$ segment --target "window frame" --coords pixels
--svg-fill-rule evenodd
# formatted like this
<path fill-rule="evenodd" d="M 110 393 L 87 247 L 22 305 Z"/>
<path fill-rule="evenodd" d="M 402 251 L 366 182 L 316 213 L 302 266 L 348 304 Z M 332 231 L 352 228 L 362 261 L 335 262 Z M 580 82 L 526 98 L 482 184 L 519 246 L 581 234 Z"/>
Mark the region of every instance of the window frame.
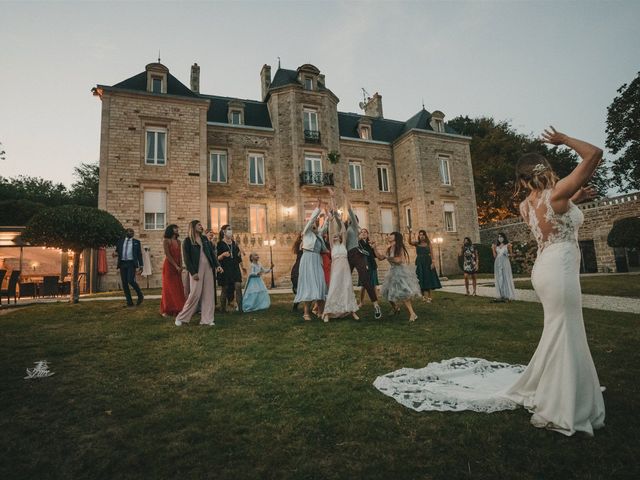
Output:
<path fill-rule="evenodd" d="M 365 125 L 360 127 L 359 132 L 360 139 L 365 140 L 370 140 L 372 139 L 371 134 L 371 127 L 367 125 Z M 366 136 L 365 134 L 366 131 Z"/>
<path fill-rule="evenodd" d="M 313 91 L 314 89 L 314 81 L 313 77 L 309 76 L 304 76 L 303 82 L 303 86 L 304 90 L 309 91 Z M 310 84 L 306 83 L 310 81 Z"/>
<path fill-rule="evenodd" d="M 324 173 L 323 168 L 322 154 L 318 152 L 314 152 L 304 151 L 304 171 L 306 172 L 322 174 Z M 307 169 L 307 159 L 313 160 L 312 167 L 316 159 L 320 168 L 319 172 L 313 169 Z"/>
<path fill-rule="evenodd" d="M 229 204 L 225 202 L 211 202 L 209 205 L 210 225 L 212 230 L 217 234 L 222 226 L 229 223 Z M 219 220 L 221 216 L 219 213 L 218 216 L 219 225 L 215 226 L 213 212 L 214 208 L 216 208 L 220 211 L 224 209 L 226 219 L 223 221 Z"/>
<path fill-rule="evenodd" d="M 379 165 L 376 166 L 377 171 L 378 187 L 380 192 L 387 193 L 391 192 L 389 177 L 389 165 Z M 386 180 L 386 190 L 383 188 Z M 383 170 L 385 172 L 384 177 L 382 174 Z"/>
<path fill-rule="evenodd" d="M 394 223 L 394 219 L 393 208 L 387 207 L 381 207 L 380 210 L 380 229 L 381 233 L 386 234 L 392 233 L 394 230 L 395 225 Z M 391 220 L 390 231 L 386 232 L 383 230 L 385 230 L 384 219 L 383 211 L 387 211 L 391 213 Z"/>
<path fill-rule="evenodd" d="M 450 163 L 450 156 L 442 154 L 438 154 L 438 159 L 439 173 L 441 184 L 442 185 L 452 186 L 451 172 Z M 446 182 L 443 176 L 443 165 L 446 161 Z"/>
<path fill-rule="evenodd" d="M 241 110 L 236 109 L 232 109 L 229 114 L 229 123 L 232 125 L 243 125 L 243 115 Z M 234 119 L 237 114 L 238 123 L 234 122 Z"/>
<path fill-rule="evenodd" d="M 443 205 L 443 230 L 447 233 L 453 233 L 457 232 L 457 226 L 455 206 L 455 202 L 448 202 L 444 201 L 442 205 Z M 452 224 L 450 229 L 447 220 L 447 214 L 451 215 Z M 448 205 L 451 205 L 451 209 L 449 211 L 447 208 Z"/>
<path fill-rule="evenodd" d="M 164 127 L 152 126 L 146 126 L 144 130 L 145 139 L 144 156 L 144 165 L 161 166 L 166 166 L 168 159 L 167 145 L 168 133 L 168 129 Z M 158 163 L 158 134 L 164 134 L 164 157 L 162 163 Z M 149 142 L 149 133 L 154 133 L 154 158 L 151 159 L 152 161 L 148 158 Z"/>
<path fill-rule="evenodd" d="M 157 231 L 164 230 L 167 225 L 167 191 L 163 189 L 149 188 L 143 190 L 143 226 L 145 231 Z M 164 204 L 163 209 L 165 211 L 147 211 L 146 193 L 160 193 L 162 196 L 162 200 Z M 148 223 L 147 219 L 147 215 L 153 215 L 153 221 Z M 159 223 L 158 215 L 162 215 L 162 223 Z"/>
<path fill-rule="evenodd" d="M 349 182 L 351 190 L 362 191 L 363 187 L 362 162 L 350 161 L 349 160 L 348 165 Z M 359 178 L 359 188 L 354 179 L 352 179 L 352 166 L 354 173 L 358 170 Z"/>
<path fill-rule="evenodd" d="M 155 93 L 158 94 L 164 93 L 164 78 L 160 76 L 152 75 L 151 76 L 151 93 Z M 159 91 L 156 91 L 154 87 L 156 85 L 156 81 L 159 82 L 159 87 L 160 87 Z"/>
<path fill-rule="evenodd" d="M 265 163 L 264 154 L 257 152 L 249 152 L 248 155 L 248 175 L 249 185 L 260 186 L 264 186 L 266 182 L 266 178 Z M 262 183 L 258 182 L 258 174 L 259 170 L 258 167 L 258 163 L 256 160 L 255 170 L 256 182 L 252 182 L 251 176 L 251 172 L 252 162 L 253 159 L 260 159 L 262 164 Z"/>
<path fill-rule="evenodd" d="M 319 132 L 319 112 L 315 109 L 305 107 L 303 110 L 303 130 L 314 132 Z M 315 118 L 315 129 L 310 128 L 306 128 L 307 126 L 307 116 L 309 116 L 309 127 L 311 127 L 311 120 L 312 114 Z"/>
<path fill-rule="evenodd" d="M 249 204 L 249 232 L 252 234 L 266 234 L 268 229 L 267 204 Z M 264 225 L 257 225 L 258 218 L 257 213 L 261 209 L 264 213 Z M 256 224 L 254 224 L 254 212 L 256 212 L 255 219 Z M 264 227 L 261 231 L 259 227 Z"/>
<path fill-rule="evenodd" d="M 220 184 L 224 184 L 228 183 L 229 176 L 229 172 L 228 168 L 229 164 L 228 159 L 228 155 L 227 151 L 221 150 L 209 150 L 209 183 Z M 214 154 L 218 156 L 217 167 L 218 180 L 212 180 L 213 172 L 213 158 Z M 224 156 L 225 166 L 225 173 L 226 173 L 224 182 L 219 180 L 221 168 L 220 169 L 221 159 L 220 161 L 221 156 Z"/>

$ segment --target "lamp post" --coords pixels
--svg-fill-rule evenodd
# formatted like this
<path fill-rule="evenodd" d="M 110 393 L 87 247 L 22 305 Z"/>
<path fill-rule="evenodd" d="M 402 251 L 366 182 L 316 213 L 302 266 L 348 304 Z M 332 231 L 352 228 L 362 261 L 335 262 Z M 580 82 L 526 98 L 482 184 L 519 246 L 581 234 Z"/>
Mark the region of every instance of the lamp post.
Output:
<path fill-rule="evenodd" d="M 438 249 L 439 265 L 439 276 L 442 277 L 442 269 L 441 248 L 441 243 L 442 245 L 444 239 L 442 237 L 438 236 L 434 238 L 433 237 L 432 242 L 437 245 Z"/>
<path fill-rule="evenodd" d="M 264 240 L 263 243 L 264 246 L 269 246 L 270 254 L 270 265 L 273 265 L 273 258 L 272 247 L 276 244 L 276 240 L 275 235 L 272 239 L 268 240 Z M 273 267 L 271 267 L 271 289 L 275 289 L 275 285 Z"/>

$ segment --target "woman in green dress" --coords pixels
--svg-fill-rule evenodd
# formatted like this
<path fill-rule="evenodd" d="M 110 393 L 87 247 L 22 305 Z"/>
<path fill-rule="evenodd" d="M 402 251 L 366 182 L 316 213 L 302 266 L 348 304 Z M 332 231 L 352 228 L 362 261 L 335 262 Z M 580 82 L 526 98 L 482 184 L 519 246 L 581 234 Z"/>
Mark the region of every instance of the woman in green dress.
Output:
<path fill-rule="evenodd" d="M 432 299 L 431 290 L 440 289 L 442 286 L 438 277 L 433 259 L 433 255 L 430 240 L 425 230 L 419 230 L 417 241 L 413 241 L 412 234 L 410 230 L 410 241 L 411 245 L 415 246 L 417 255 L 415 260 L 416 272 L 420 285 L 424 301 L 431 303 Z"/>

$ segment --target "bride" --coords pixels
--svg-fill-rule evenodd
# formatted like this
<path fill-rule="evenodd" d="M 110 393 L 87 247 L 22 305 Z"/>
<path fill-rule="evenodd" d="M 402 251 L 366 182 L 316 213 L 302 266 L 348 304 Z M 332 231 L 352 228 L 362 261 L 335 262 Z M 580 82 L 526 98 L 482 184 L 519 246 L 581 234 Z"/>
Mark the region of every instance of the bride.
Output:
<path fill-rule="evenodd" d="M 528 366 L 511 365 L 474 358 L 456 358 L 428 365 L 420 370 L 402 369 L 377 378 L 373 385 L 404 405 L 419 411 L 428 410 L 451 411 L 469 410 L 487 412 L 517 408 L 520 404 L 532 412 L 531 423 L 536 427 L 547 428 L 570 436 L 579 430 L 593 436 L 593 431 L 604 426 L 605 409 L 599 381 L 588 345 L 584 326 L 579 278 L 580 253 L 577 241 L 578 228 L 583 223 L 583 213 L 573 204 L 593 198 L 595 192 L 586 185 L 602 158 L 602 150 L 586 142 L 572 138 L 551 128 L 542 134 L 544 142 L 556 145 L 565 145 L 576 151 L 583 161 L 566 177 L 559 180 L 546 158 L 536 153 L 524 154 L 516 166 L 518 189 L 525 188 L 530 193 L 520 206 L 521 215 L 530 228 L 538 244 L 538 255 L 530 278 L 544 310 L 544 327 L 539 344 Z"/>

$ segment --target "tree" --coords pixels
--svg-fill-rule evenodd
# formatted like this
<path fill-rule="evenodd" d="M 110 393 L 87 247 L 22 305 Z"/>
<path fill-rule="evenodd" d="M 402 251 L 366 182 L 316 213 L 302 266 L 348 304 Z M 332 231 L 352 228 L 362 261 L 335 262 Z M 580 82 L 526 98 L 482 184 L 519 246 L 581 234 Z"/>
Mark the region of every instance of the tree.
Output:
<path fill-rule="evenodd" d="M 22 226 L 27 224 L 32 217 L 44 208 L 46 208 L 44 204 L 21 199 L 19 200 L 4 200 L 0 201 L 0 225 Z"/>
<path fill-rule="evenodd" d="M 528 152 L 538 152 L 546 157 L 560 177 L 568 175 L 578 163 L 578 157 L 572 150 L 558 147 L 551 147 L 530 135 L 519 134 L 506 120 L 498 122 L 488 117 L 472 118 L 459 116 L 447 123 L 460 133 L 472 137 L 470 148 L 478 213 L 478 220 L 481 225 L 519 215 L 518 205 L 523 198 L 522 195 L 515 198 L 515 167 L 521 155 Z M 606 179 L 603 169 L 593 177 L 592 182 L 598 191 L 603 194 L 606 190 Z"/>
<path fill-rule="evenodd" d="M 613 154 L 621 153 L 612 163 L 613 183 L 623 191 L 628 191 L 640 189 L 640 71 L 635 78 L 630 84 L 623 84 L 617 91 L 618 95 L 607 109 L 606 135 L 607 133 L 606 146 Z"/>
<path fill-rule="evenodd" d="M 614 248 L 618 247 L 623 248 L 627 248 L 640 249 L 640 218 L 635 217 L 621 219 L 615 222 L 611 230 L 608 235 L 607 243 L 610 247 Z"/>
<path fill-rule="evenodd" d="M 35 245 L 53 247 L 73 251 L 73 273 L 71 287 L 70 303 L 77 303 L 79 299 L 78 276 L 80 255 L 84 249 L 113 246 L 124 233 L 124 229 L 121 223 L 108 212 L 91 207 L 71 205 L 47 208 L 41 211 L 31 219 L 22 235 L 23 240 Z"/>
<path fill-rule="evenodd" d="M 5 160 L 6 158 L 6 153 L 3 147 L 2 142 L 0 142 L 0 160 Z"/>
<path fill-rule="evenodd" d="M 70 196 L 66 187 L 61 183 L 57 183 L 37 177 L 25 176 L 20 176 L 13 178 L 0 177 L 0 200 L 17 200 L 21 199 L 44 204 L 51 206 L 56 206 L 70 203 Z"/>
<path fill-rule="evenodd" d="M 74 176 L 76 180 L 71 187 L 70 196 L 73 203 L 80 205 L 97 207 L 98 203 L 99 171 L 98 164 L 93 164 L 81 163 L 80 166 L 74 168 Z"/>

